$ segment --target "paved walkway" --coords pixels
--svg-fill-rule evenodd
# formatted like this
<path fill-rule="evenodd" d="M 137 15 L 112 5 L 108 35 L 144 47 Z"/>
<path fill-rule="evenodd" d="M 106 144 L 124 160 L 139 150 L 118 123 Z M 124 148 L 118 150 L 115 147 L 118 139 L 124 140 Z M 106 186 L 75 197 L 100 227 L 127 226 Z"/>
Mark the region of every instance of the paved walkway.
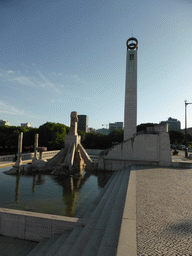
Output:
<path fill-rule="evenodd" d="M 192 163 L 192 160 L 190 159 L 185 158 L 185 151 L 179 150 L 177 151 L 179 152 L 178 155 L 172 155 L 172 162 L 187 162 Z M 192 152 L 188 152 L 188 156 L 192 155 Z M 172 151 L 174 151 L 173 149 Z"/>
<path fill-rule="evenodd" d="M 137 256 L 151 255 L 192 255 L 192 169 L 153 168 L 141 168 L 137 167 L 136 176 L 136 198 L 137 242 Z"/>

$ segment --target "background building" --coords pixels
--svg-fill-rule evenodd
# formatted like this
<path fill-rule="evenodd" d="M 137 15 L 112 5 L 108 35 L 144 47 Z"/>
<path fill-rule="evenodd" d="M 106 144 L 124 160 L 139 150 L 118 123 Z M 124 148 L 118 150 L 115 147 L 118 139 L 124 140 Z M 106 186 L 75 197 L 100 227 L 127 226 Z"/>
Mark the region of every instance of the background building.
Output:
<path fill-rule="evenodd" d="M 113 123 L 109 123 L 109 130 L 110 134 L 113 130 L 119 130 L 123 129 L 123 122 L 117 122 Z"/>
<path fill-rule="evenodd" d="M 168 131 L 175 130 L 176 131 L 180 131 L 181 124 L 179 120 L 169 117 L 167 121 L 163 121 L 160 123 L 167 123 L 168 125 Z"/>
<path fill-rule="evenodd" d="M 31 123 L 21 123 L 21 126 L 26 127 L 24 128 L 31 127 Z"/>
<path fill-rule="evenodd" d="M 88 132 L 89 131 L 88 126 L 88 116 L 86 115 L 78 115 L 78 120 L 79 118 L 78 125 L 78 130 L 85 131 L 83 132 Z"/>
<path fill-rule="evenodd" d="M 0 126 L 7 125 L 9 126 L 9 121 L 1 120 L 0 121 Z"/>
<path fill-rule="evenodd" d="M 99 129 L 98 128 L 97 133 L 98 133 L 102 134 L 107 135 L 110 133 L 109 129 L 103 128 Z"/>
<path fill-rule="evenodd" d="M 97 132 L 95 128 L 89 127 L 88 132 Z"/>

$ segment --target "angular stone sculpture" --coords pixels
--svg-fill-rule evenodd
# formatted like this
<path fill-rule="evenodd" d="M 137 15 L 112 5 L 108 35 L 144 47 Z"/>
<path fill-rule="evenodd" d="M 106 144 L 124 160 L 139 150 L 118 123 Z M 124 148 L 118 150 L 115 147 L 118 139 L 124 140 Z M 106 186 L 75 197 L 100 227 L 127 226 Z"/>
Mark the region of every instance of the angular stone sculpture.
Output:
<path fill-rule="evenodd" d="M 78 135 L 77 130 L 78 117 L 77 112 L 71 112 L 71 123 L 69 132 L 65 139 L 65 147 L 57 154 L 53 158 L 48 161 L 42 159 L 42 152 L 48 149 L 45 147 L 38 147 L 38 139 L 39 135 L 37 133 L 35 136 L 35 143 L 34 147 L 35 149 L 34 153 L 34 157 L 31 164 L 25 165 L 21 165 L 22 140 L 23 137 L 22 132 L 19 137 L 18 148 L 18 159 L 14 167 L 10 170 L 4 173 L 11 174 L 15 174 L 19 171 L 30 173 L 38 172 L 39 173 L 46 173 L 48 172 L 54 175 L 66 175 L 64 176 L 73 175 L 81 175 L 85 167 L 91 168 L 93 167 L 93 163 L 91 159 L 81 144 L 81 136 Z M 37 152 L 39 150 L 40 158 L 37 157 Z"/>
<path fill-rule="evenodd" d="M 93 164 L 92 160 L 91 159 L 81 144 L 81 136 L 78 135 L 77 130 L 78 117 L 77 112 L 71 112 L 71 123 L 69 132 L 65 139 L 65 148 L 63 149 L 49 161 L 46 168 L 49 169 L 53 169 L 52 174 L 57 175 L 68 175 L 72 174 L 76 175 L 80 175 L 85 166 L 89 167 L 87 168 L 92 168 Z"/>

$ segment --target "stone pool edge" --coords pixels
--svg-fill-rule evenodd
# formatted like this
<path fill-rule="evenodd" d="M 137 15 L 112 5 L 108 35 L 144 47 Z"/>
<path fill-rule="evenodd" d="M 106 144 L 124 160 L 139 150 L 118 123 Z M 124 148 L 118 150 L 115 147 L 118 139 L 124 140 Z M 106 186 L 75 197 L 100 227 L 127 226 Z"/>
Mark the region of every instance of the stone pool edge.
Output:
<path fill-rule="evenodd" d="M 0 235 L 11 237 L 38 242 L 44 238 L 51 238 L 55 234 L 62 234 L 66 230 L 73 230 L 77 226 L 85 226 L 81 219 L 73 217 L 61 216 L 57 215 L 47 214 L 17 210 L 4 208 L 0 208 Z"/>

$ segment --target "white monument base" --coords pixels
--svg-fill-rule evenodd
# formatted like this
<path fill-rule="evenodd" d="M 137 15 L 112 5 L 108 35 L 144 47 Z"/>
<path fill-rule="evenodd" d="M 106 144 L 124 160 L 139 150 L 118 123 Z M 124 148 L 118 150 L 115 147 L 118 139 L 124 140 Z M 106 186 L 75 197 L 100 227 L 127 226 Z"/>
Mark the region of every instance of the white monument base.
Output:
<path fill-rule="evenodd" d="M 164 166 L 171 166 L 172 164 L 171 154 L 170 143 L 169 135 L 167 131 L 167 124 L 160 124 L 148 129 L 145 133 L 143 132 L 137 133 L 130 139 L 119 144 L 108 150 L 103 151 L 103 155 L 101 155 L 98 161 L 98 169 L 105 170 L 110 170 L 114 171 L 118 170 L 123 169 L 128 166 L 134 164 Z"/>

